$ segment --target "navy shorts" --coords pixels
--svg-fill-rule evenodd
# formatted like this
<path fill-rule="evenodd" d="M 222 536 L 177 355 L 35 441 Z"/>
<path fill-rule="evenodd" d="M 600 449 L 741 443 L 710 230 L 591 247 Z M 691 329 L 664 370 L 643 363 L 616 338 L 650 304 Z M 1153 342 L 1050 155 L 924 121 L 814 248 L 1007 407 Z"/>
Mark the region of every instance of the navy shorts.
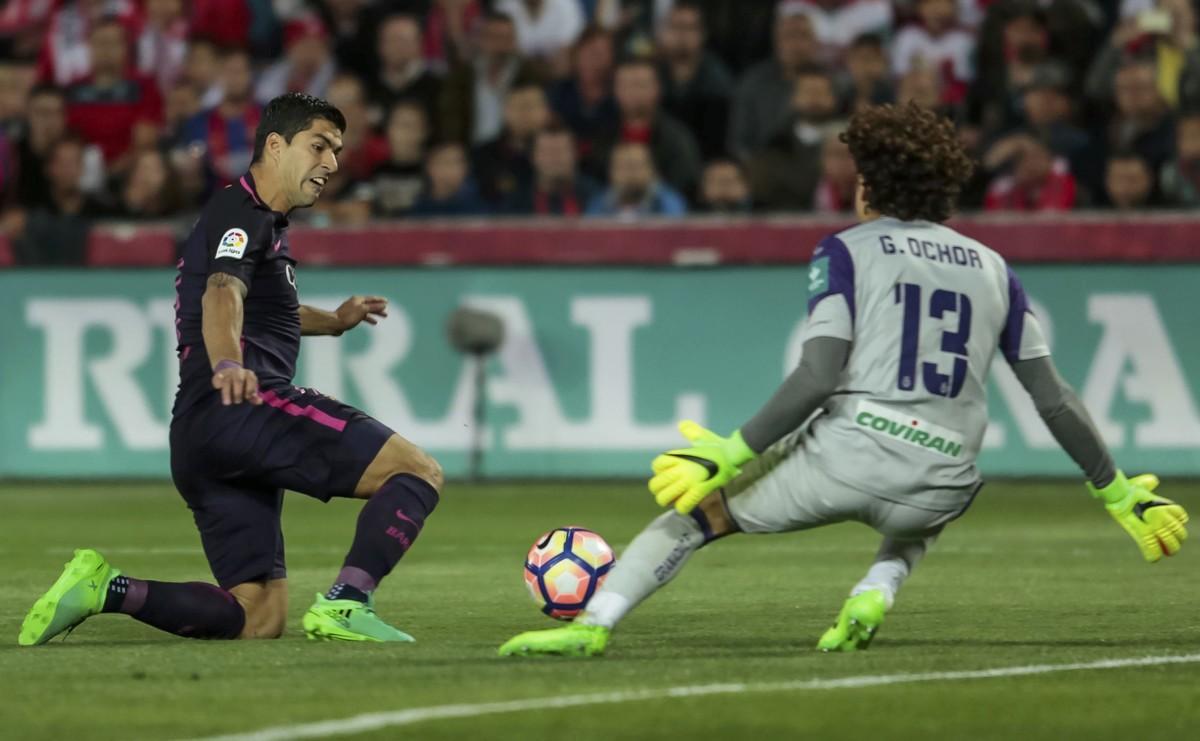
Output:
<path fill-rule="evenodd" d="M 309 389 L 287 386 L 260 391 L 265 403 L 256 407 L 246 404 L 223 406 L 215 392 L 211 400 L 196 405 L 170 423 L 171 466 L 174 483 L 193 513 L 207 559 L 218 583 L 224 588 L 251 581 L 286 577 L 281 518 L 283 489 L 289 489 L 326 501 L 333 497 L 353 497 L 355 487 L 393 431 L 385 425 L 353 407 Z"/>

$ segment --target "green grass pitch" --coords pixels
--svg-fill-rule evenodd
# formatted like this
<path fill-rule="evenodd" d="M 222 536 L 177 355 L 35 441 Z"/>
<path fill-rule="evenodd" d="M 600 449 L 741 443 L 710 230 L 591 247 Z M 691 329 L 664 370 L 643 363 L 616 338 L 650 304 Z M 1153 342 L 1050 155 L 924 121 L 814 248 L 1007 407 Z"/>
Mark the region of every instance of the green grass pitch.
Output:
<path fill-rule="evenodd" d="M 868 653 L 821 656 L 812 646 L 872 557 L 878 536 L 853 523 L 795 535 L 732 537 L 700 552 L 677 579 L 623 622 L 604 658 L 499 660 L 494 649 L 517 631 L 556 624 L 536 611 L 522 584 L 522 557 L 536 535 L 553 526 L 577 524 L 596 529 L 620 550 L 657 510 L 641 484 L 452 485 L 415 548 L 379 591 L 379 611 L 418 639 L 417 644 L 380 646 L 307 642 L 299 629 L 300 614 L 335 573 L 352 533 L 357 504 L 338 501 L 325 505 L 291 494 L 284 508 L 292 596 L 289 630 L 282 640 L 250 643 L 189 641 L 162 634 L 120 615 L 93 618 L 67 639 L 34 649 L 15 645 L 20 619 L 33 600 L 52 582 L 74 547 L 95 546 L 128 575 L 167 581 L 209 578 L 188 511 L 169 485 L 4 485 L 0 498 L 0 738 L 176 739 L 238 733 L 413 708 L 723 683 L 762 683 L 1200 654 L 1200 542 L 1190 544 L 1179 557 L 1152 566 L 1142 563 L 1133 545 L 1077 483 L 990 483 L 971 512 L 948 529 L 907 587 Z M 491 739 L 799 738 L 828 739 L 1108 739 L 1200 737 L 1200 662 L 1180 664 L 862 687 L 741 692 L 502 713 L 427 720 L 354 734 L 354 738 Z M 1200 484 L 1167 481 L 1162 491 L 1200 513 Z"/>

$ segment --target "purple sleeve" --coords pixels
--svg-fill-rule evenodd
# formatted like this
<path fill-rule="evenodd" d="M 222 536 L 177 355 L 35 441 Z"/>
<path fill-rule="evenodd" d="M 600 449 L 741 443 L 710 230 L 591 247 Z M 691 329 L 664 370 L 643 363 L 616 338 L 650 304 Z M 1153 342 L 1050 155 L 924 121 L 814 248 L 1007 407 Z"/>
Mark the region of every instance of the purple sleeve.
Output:
<path fill-rule="evenodd" d="M 256 266 L 266 251 L 265 240 L 269 241 L 271 232 L 264 230 L 264 217 L 257 213 L 236 213 L 230 214 L 214 213 L 207 226 L 206 237 L 209 259 L 208 274 L 222 272 L 235 276 L 249 289 Z"/>
<path fill-rule="evenodd" d="M 856 314 L 854 285 L 855 281 L 853 261 L 845 244 L 835 236 L 829 236 L 822 240 L 818 245 L 809 264 L 808 281 L 808 310 L 811 314 L 819 302 L 828 296 L 839 294 L 843 296 L 849 309 L 852 322 Z"/>
<path fill-rule="evenodd" d="M 1004 328 L 1000 336 L 1000 347 L 1005 357 L 1010 364 L 1019 360 L 1026 313 L 1030 312 L 1029 302 L 1022 284 L 1012 269 L 1008 266 L 1007 270 L 1008 280 L 1009 307 Z"/>

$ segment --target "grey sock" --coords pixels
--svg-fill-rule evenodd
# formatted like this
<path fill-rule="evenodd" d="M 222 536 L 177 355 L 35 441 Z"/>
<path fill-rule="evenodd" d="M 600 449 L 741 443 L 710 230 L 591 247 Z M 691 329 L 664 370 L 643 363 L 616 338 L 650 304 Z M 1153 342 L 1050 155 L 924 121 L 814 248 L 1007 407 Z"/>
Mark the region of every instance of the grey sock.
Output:
<path fill-rule="evenodd" d="M 693 518 L 669 511 L 654 519 L 630 544 L 621 555 L 599 591 L 593 596 L 579 622 L 588 625 L 600 625 L 611 629 L 635 606 L 673 578 L 690 556 L 705 543 L 705 539 L 700 527 Z"/>

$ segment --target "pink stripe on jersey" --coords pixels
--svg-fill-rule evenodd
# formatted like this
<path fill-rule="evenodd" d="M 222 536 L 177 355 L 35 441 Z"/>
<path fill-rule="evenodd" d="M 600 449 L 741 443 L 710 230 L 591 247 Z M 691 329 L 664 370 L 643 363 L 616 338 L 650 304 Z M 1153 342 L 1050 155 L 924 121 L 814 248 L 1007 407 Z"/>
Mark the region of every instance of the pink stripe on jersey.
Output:
<path fill-rule="evenodd" d="M 270 406 L 281 410 L 290 415 L 307 417 L 320 424 L 340 432 L 344 430 L 346 424 L 345 420 L 338 419 L 314 407 L 301 407 L 285 399 L 280 398 L 274 391 L 260 391 L 260 396 L 264 402 Z"/>
<path fill-rule="evenodd" d="M 262 203 L 259 199 L 257 195 L 247 182 L 244 175 L 239 179 L 239 181 L 242 187 L 250 194 L 252 198 L 257 204 L 262 205 Z"/>

